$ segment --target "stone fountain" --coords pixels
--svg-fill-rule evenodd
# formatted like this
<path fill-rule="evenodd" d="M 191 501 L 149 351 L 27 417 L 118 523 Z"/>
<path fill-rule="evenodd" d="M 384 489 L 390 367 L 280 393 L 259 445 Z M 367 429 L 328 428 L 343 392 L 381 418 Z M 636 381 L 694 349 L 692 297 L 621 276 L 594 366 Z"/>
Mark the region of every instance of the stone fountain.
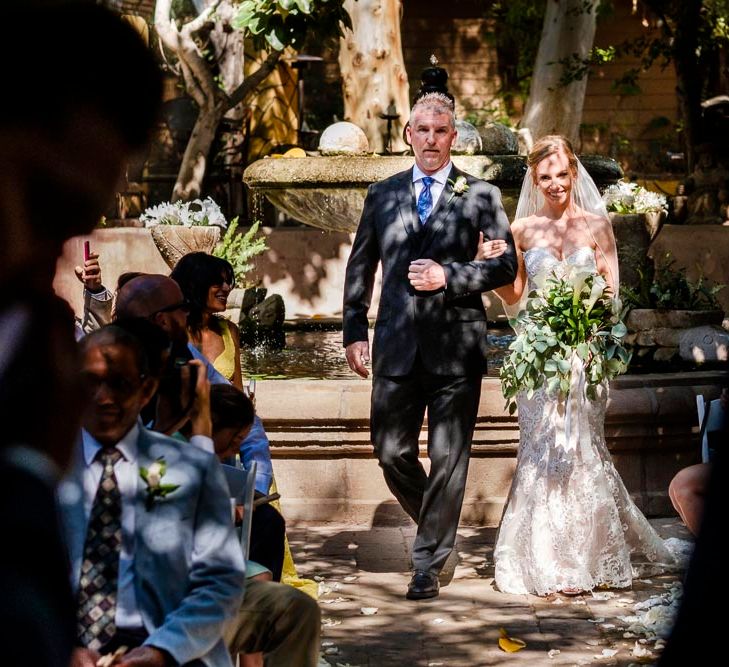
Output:
<path fill-rule="evenodd" d="M 244 171 L 243 180 L 254 195 L 262 195 L 293 218 L 310 226 L 329 231 L 356 231 L 367 188 L 371 184 L 412 167 L 414 158 L 407 156 L 339 155 L 335 156 L 310 156 L 299 158 L 264 158 L 253 163 Z M 509 218 L 513 218 L 519 191 L 526 169 L 525 157 L 517 155 L 455 155 L 453 161 L 459 168 L 475 176 L 489 181 L 501 188 L 503 201 Z M 617 161 L 599 156 L 581 156 L 584 165 L 601 188 L 617 181 L 623 175 Z"/>

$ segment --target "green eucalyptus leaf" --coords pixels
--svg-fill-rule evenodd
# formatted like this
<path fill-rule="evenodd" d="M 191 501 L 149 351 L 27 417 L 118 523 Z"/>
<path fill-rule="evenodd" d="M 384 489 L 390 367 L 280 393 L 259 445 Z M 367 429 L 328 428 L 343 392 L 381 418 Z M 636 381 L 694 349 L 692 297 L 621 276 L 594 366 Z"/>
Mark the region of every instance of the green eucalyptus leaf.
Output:
<path fill-rule="evenodd" d="M 611 335 L 616 338 L 621 338 L 627 334 L 627 327 L 623 322 L 619 322 L 613 326 L 610 332 Z"/>

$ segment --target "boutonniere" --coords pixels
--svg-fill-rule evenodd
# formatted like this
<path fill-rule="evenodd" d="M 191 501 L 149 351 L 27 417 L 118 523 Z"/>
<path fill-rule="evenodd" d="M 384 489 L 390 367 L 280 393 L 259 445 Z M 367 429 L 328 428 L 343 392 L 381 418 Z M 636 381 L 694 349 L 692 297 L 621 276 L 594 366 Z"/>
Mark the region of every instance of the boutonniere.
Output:
<path fill-rule="evenodd" d="M 448 204 L 455 196 L 460 196 L 469 190 L 469 186 L 464 176 L 460 175 L 455 180 L 447 179 L 447 181 L 451 186 L 452 191 L 450 196 L 447 202 Z"/>
<path fill-rule="evenodd" d="M 164 457 L 160 457 L 149 466 L 149 468 L 140 467 L 140 475 L 146 485 L 146 494 L 145 505 L 147 510 L 151 510 L 157 500 L 162 499 L 179 488 L 179 485 L 171 484 L 162 484 L 162 480 L 167 470 L 167 465 Z"/>

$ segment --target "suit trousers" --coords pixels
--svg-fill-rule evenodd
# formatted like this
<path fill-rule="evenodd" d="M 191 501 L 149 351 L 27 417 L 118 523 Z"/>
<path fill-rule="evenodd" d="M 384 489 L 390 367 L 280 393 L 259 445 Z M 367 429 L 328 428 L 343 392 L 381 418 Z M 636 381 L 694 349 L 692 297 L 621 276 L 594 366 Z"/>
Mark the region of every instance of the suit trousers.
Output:
<path fill-rule="evenodd" d="M 440 572 L 454 545 L 464 494 L 472 440 L 481 391 L 481 374 L 462 376 L 437 375 L 427 372 L 417 354 L 413 369 L 405 376 L 373 376 L 371 416 L 371 435 L 376 455 L 383 470 L 386 483 L 403 508 L 418 525 L 412 556 L 412 568 L 436 573 Z M 431 462 L 430 474 L 426 475 L 419 458 L 419 435 L 427 408 L 428 418 L 428 455 Z"/>

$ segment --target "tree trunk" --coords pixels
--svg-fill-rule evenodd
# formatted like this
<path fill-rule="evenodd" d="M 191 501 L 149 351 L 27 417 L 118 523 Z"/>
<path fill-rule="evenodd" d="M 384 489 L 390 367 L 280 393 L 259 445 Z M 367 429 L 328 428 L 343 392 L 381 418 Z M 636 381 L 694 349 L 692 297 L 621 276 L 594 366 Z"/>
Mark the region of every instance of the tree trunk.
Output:
<path fill-rule="evenodd" d="M 597 0 L 586 4 L 583 0 L 549 0 L 546 8 L 543 29 L 531 82 L 529 95 L 521 125 L 529 129 L 534 140 L 549 134 L 562 134 L 574 142 L 578 141 L 587 80 L 586 76 L 563 87 L 559 82 L 564 69 L 557 61 L 577 55 L 581 60 L 588 57 L 592 48 L 596 27 Z"/>
<path fill-rule="evenodd" d="M 216 134 L 219 123 L 227 108 L 217 105 L 213 107 L 201 107 L 183 156 L 175 185 L 173 189 L 172 201 L 188 201 L 199 197 L 202 190 L 202 185 L 206 172 L 210 150 Z"/>
<path fill-rule="evenodd" d="M 353 31 L 348 31 L 340 41 L 339 61 L 343 83 L 344 111 L 345 119 L 361 127 L 367 136 L 371 151 L 384 152 L 387 142 L 387 122 L 378 116 L 393 104 L 400 117 L 392 123 L 391 138 L 391 151 L 398 152 L 406 149 L 402 136 L 404 126 L 409 116 L 409 85 L 403 57 L 400 30 L 400 20 L 402 5 L 401 0 L 345 0 L 345 7 L 352 19 Z"/>
<path fill-rule="evenodd" d="M 684 143 L 688 173 L 692 172 L 695 165 L 695 147 L 703 141 L 702 132 L 702 110 L 701 106 L 702 86 L 704 79 L 701 58 L 697 56 L 699 41 L 699 27 L 702 0 L 684 0 L 679 6 L 674 35 L 674 63 L 677 79 L 677 91 L 681 116 L 683 123 Z"/>

